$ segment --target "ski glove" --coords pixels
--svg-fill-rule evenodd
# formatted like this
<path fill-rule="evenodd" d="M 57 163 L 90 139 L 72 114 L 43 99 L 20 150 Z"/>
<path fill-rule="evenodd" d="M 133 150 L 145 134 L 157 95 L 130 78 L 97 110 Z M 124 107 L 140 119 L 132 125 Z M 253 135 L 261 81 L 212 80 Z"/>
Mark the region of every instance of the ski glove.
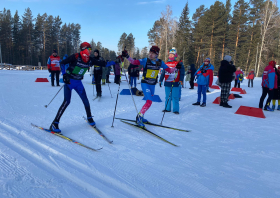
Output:
<path fill-rule="evenodd" d="M 180 62 L 176 65 L 176 68 L 180 70 L 182 66 Z"/>
<path fill-rule="evenodd" d="M 159 86 L 162 87 L 161 81 L 160 83 L 159 81 Z"/>
<path fill-rule="evenodd" d="M 63 77 L 63 82 L 66 84 L 70 84 L 70 76 L 68 74 L 64 74 Z"/>
<path fill-rule="evenodd" d="M 51 69 L 48 69 L 49 73 L 51 73 Z"/>
<path fill-rule="evenodd" d="M 130 58 L 129 57 L 128 52 L 125 50 L 123 51 L 122 52 L 122 57 Z"/>

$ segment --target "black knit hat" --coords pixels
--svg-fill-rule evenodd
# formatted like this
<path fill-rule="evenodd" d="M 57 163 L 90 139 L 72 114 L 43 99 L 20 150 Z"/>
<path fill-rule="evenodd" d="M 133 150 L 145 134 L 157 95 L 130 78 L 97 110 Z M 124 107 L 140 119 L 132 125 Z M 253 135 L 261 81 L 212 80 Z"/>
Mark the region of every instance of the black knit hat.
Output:
<path fill-rule="evenodd" d="M 54 48 L 53 53 L 57 53 L 56 48 L 55 50 Z"/>

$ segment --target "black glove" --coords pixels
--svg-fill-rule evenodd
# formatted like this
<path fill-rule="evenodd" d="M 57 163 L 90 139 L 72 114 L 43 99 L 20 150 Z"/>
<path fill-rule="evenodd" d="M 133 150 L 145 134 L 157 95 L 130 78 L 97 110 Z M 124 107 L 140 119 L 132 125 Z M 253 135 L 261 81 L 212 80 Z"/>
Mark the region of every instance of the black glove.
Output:
<path fill-rule="evenodd" d="M 201 72 L 202 73 L 206 73 L 206 70 L 202 69 Z"/>
<path fill-rule="evenodd" d="M 68 74 L 64 74 L 63 76 L 63 80 L 65 84 L 70 84 L 70 76 Z"/>
<path fill-rule="evenodd" d="M 162 87 L 161 81 L 160 83 L 159 81 L 159 86 Z"/>
<path fill-rule="evenodd" d="M 180 70 L 182 66 L 180 61 L 176 66 L 176 68 Z"/>
<path fill-rule="evenodd" d="M 122 57 L 130 58 L 129 57 L 128 52 L 125 50 L 123 51 L 122 52 Z"/>
<path fill-rule="evenodd" d="M 51 69 L 48 69 L 49 73 L 51 73 Z"/>

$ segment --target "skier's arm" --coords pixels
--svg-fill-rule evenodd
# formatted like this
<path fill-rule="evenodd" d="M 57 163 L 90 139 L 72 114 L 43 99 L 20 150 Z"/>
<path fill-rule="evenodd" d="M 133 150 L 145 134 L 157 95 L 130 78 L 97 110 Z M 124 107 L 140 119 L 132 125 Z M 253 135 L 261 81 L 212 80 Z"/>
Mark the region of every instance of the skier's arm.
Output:
<path fill-rule="evenodd" d="M 162 60 L 161 62 L 161 68 L 162 68 L 169 73 L 173 73 L 173 72 L 178 69 L 174 68 L 169 68 Z"/>
<path fill-rule="evenodd" d="M 163 70 L 160 77 L 159 81 L 160 83 L 164 81 L 163 80 L 165 76 L 165 70 Z"/>
<path fill-rule="evenodd" d="M 106 62 L 103 60 L 97 60 L 92 57 L 90 57 L 91 59 L 91 63 L 92 65 L 91 66 L 95 65 L 98 66 L 105 67 L 106 66 Z"/>
<path fill-rule="evenodd" d="M 134 60 L 133 58 L 129 57 L 127 59 L 131 64 L 136 65 L 146 65 L 146 59 Z"/>
<path fill-rule="evenodd" d="M 269 88 L 271 91 L 274 87 L 274 85 L 275 81 L 274 83 L 275 79 L 275 72 L 272 72 L 268 74 L 269 82 Z"/>
<path fill-rule="evenodd" d="M 49 56 L 47 63 L 48 69 L 51 69 L 51 60 Z"/>
<path fill-rule="evenodd" d="M 108 67 L 112 65 L 113 65 L 117 64 L 113 61 L 108 61 L 106 67 Z"/>
<path fill-rule="evenodd" d="M 66 73 L 65 69 L 65 65 L 64 64 L 60 64 L 61 71 L 63 75 Z"/>
<path fill-rule="evenodd" d="M 76 59 L 76 54 L 72 54 L 72 55 L 65 59 L 60 62 L 60 64 L 64 64 L 65 65 L 75 61 Z"/>

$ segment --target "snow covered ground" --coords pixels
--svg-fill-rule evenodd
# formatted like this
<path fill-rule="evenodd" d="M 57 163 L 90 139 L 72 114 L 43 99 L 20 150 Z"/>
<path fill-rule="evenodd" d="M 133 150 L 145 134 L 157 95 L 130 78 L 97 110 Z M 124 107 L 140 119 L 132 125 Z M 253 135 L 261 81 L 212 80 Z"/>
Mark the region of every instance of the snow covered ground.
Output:
<path fill-rule="evenodd" d="M 104 147 L 101 151 L 94 152 L 33 127 L 29 123 L 33 123 L 43 127 L 49 127 L 63 99 L 63 92 L 59 93 L 52 103 L 48 108 L 43 107 L 53 98 L 60 87 L 51 87 L 49 83 L 35 83 L 36 77 L 47 78 L 50 74 L 46 71 L 5 71 L 1 70 L 0 75 L 0 197 L 68 197 L 137 197 L 141 198 L 148 197 L 172 198 L 191 197 L 257 198 L 262 197 L 269 198 L 280 197 L 280 131 L 279 126 L 280 112 L 264 112 L 266 119 L 257 118 L 233 114 L 241 105 L 257 107 L 261 93 L 260 78 L 255 79 L 253 88 L 248 88 L 246 79 L 241 86 L 248 92 L 240 99 L 235 99 L 229 102 L 234 108 L 227 109 L 212 103 L 216 97 L 220 96 L 219 90 L 212 90 L 207 96 L 207 107 L 203 108 L 192 105 L 197 99 L 196 90 L 182 89 L 182 100 L 180 104 L 180 115 L 166 112 L 163 124 L 180 128 L 192 130 L 188 133 L 149 126 L 147 128 L 181 147 L 175 147 L 160 140 L 143 131 L 115 120 L 114 128 L 111 128 L 115 102 L 118 88 L 116 84 L 109 84 L 114 98 L 111 98 L 108 86 L 102 86 L 103 96 L 101 101 L 94 100 L 90 76 L 86 74 L 83 81 L 91 104 L 91 108 L 97 125 L 109 139 L 115 142 L 111 145 L 104 141 L 83 119 L 85 112 L 82 102 L 77 94 L 73 92 L 71 103 L 61 119 L 60 128 L 64 134 L 84 144 L 94 148 Z M 131 96 L 121 96 L 119 98 L 116 116 L 122 118 L 135 119 L 136 113 Z M 153 104 L 145 116 L 151 122 L 160 123 L 164 106 L 163 102 Z M 164 102 L 164 89 L 157 85 L 156 92 Z M 144 103 L 141 97 L 134 96 L 139 111 Z M 121 84 L 121 90 L 128 87 L 124 80 Z M 114 76 L 110 76 L 111 83 Z"/>

